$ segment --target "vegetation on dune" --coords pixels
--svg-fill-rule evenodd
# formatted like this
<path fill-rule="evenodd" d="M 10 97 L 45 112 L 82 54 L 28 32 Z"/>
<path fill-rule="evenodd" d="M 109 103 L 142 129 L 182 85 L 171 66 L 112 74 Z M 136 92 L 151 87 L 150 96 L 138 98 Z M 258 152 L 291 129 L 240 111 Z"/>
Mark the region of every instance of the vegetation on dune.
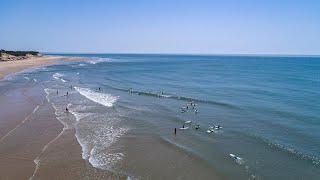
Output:
<path fill-rule="evenodd" d="M 26 56 L 28 54 L 34 55 L 35 56 L 39 54 L 39 52 L 35 51 L 8 51 L 1 49 L 0 52 L 0 54 L 4 53 L 15 56 Z"/>

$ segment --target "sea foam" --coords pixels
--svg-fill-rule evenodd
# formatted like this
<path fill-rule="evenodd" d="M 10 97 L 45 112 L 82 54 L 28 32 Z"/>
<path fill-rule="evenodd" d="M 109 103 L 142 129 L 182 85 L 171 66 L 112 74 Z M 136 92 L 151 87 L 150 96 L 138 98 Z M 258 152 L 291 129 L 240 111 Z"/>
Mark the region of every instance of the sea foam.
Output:
<path fill-rule="evenodd" d="M 64 74 L 58 73 L 54 73 L 53 76 L 53 78 L 59 80 L 62 76 L 63 78 Z"/>
<path fill-rule="evenodd" d="M 102 59 L 94 60 L 89 61 L 90 64 L 95 64 L 109 61 L 111 59 L 109 58 L 100 58 Z"/>
<path fill-rule="evenodd" d="M 93 101 L 100 104 L 105 106 L 108 107 L 112 107 L 115 102 L 116 102 L 117 98 L 118 97 L 111 96 L 113 95 L 97 92 L 96 92 L 88 88 L 75 87 L 75 88 L 80 94 Z"/>
<path fill-rule="evenodd" d="M 60 80 L 65 83 L 67 82 L 67 81 L 61 78 Z"/>
<path fill-rule="evenodd" d="M 105 116 L 101 114 L 88 113 L 84 113 L 84 109 L 79 106 L 74 106 L 69 108 L 71 113 L 75 116 L 77 120 L 76 131 L 75 135 L 78 141 L 82 148 L 82 158 L 89 161 L 92 166 L 97 168 L 104 169 L 110 169 L 115 163 L 123 159 L 123 154 L 119 152 L 113 152 L 111 147 L 117 140 L 120 137 L 126 132 L 128 131 L 128 128 L 119 127 L 115 127 L 118 120 L 113 118 L 108 118 L 108 121 L 104 121 Z M 95 123 L 88 123 L 93 122 Z"/>

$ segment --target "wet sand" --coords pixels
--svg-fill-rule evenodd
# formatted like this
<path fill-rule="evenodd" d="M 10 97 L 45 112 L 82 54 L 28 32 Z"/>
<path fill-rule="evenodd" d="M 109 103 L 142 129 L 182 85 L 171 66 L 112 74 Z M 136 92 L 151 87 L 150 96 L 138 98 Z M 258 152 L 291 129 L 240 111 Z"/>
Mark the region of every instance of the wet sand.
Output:
<path fill-rule="evenodd" d="M 56 120 L 52 106 L 47 102 L 43 93 L 40 88 L 31 84 L 27 87 L 25 87 L 8 92 L 0 96 L 1 102 L 0 107 L 1 111 L 0 118 L 0 132 L 1 136 L 0 141 L 0 179 L 29 179 L 33 173 L 35 166 L 34 160 L 48 142 L 48 140 L 57 135 L 63 126 Z"/>
<path fill-rule="evenodd" d="M 0 179 L 79 179 L 126 179 L 128 176 L 111 173 L 113 172 L 102 170 L 92 167 L 90 163 L 82 159 L 82 150 L 75 136 L 75 128 L 65 129 L 60 121 L 56 118 L 55 110 L 50 102 L 46 99 L 46 95 L 40 83 L 31 81 L 23 87 L 11 89 L 0 95 Z M 69 118 L 74 119 L 74 116 L 70 113 Z"/>
<path fill-rule="evenodd" d="M 18 72 L 24 69 L 29 68 L 35 66 L 41 66 L 51 64 L 57 61 L 58 60 L 75 60 L 84 59 L 80 57 L 75 57 L 55 56 L 44 56 L 42 57 L 38 57 L 21 60 L 9 61 L 1 61 L 0 64 L 0 79 L 9 74 L 12 73 Z"/>

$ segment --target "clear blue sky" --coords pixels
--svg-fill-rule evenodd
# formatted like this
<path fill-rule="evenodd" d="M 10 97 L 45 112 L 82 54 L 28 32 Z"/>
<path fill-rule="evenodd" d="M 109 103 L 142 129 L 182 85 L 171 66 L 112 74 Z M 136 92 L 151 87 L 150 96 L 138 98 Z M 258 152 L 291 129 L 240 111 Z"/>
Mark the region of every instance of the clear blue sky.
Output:
<path fill-rule="evenodd" d="M 60 0 L 0 0 L 0 48 L 20 50 L 38 50 L 44 52 L 87 52 L 110 53 L 185 53 L 210 54 L 320 54 L 320 0 L 233 0 L 147 0 Z"/>

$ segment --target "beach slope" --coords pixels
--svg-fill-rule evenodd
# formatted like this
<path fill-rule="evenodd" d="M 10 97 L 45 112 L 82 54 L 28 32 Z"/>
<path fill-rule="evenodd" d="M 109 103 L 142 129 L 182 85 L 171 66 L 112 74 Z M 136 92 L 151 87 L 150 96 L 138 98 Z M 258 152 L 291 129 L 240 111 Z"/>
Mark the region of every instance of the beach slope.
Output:
<path fill-rule="evenodd" d="M 82 59 L 78 57 L 74 57 L 56 56 L 44 56 L 40 57 L 33 57 L 21 60 L 7 61 L 0 61 L 0 79 L 9 74 L 12 73 L 18 72 L 24 69 L 36 66 L 42 66 L 54 63 L 55 62 L 58 60 L 78 60 Z"/>

